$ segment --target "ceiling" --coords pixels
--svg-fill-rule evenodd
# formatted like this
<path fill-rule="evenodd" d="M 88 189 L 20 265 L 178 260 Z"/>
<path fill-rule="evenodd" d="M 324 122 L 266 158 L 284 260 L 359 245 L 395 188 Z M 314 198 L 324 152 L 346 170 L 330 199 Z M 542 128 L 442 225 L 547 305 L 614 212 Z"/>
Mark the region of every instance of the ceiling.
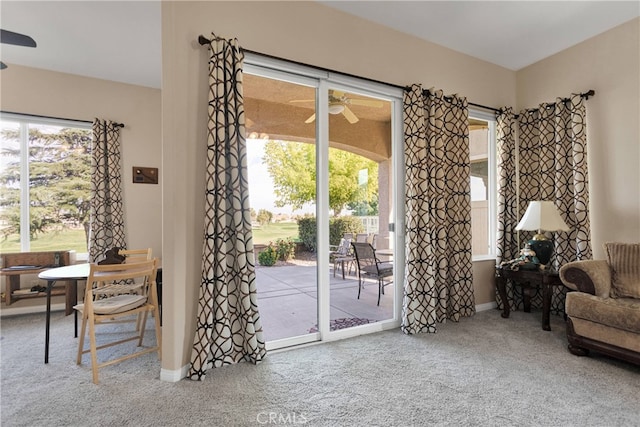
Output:
<path fill-rule="evenodd" d="M 544 1 L 540 2 L 515 1 L 322 1 L 320 3 L 510 69 L 517 70 L 634 18 L 640 15 L 640 1 Z M 0 28 L 30 35 L 37 41 L 36 49 L 0 44 L 0 59 L 4 62 L 157 88 L 161 87 L 161 9 L 159 1 L 13 1 L 1 0 L 0 5 Z"/>

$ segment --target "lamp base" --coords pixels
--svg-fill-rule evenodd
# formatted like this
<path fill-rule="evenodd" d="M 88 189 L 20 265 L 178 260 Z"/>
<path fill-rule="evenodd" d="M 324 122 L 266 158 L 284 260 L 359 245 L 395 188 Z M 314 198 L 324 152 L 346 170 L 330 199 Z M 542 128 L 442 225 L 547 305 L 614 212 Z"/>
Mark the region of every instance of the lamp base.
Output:
<path fill-rule="evenodd" d="M 536 254 L 536 256 L 542 265 L 547 265 L 550 261 L 551 257 L 553 253 L 553 249 L 554 245 L 552 240 L 548 240 L 543 235 L 536 235 L 534 238 L 529 241 L 529 245 Z M 545 239 L 540 239 L 539 236 L 541 236 Z"/>

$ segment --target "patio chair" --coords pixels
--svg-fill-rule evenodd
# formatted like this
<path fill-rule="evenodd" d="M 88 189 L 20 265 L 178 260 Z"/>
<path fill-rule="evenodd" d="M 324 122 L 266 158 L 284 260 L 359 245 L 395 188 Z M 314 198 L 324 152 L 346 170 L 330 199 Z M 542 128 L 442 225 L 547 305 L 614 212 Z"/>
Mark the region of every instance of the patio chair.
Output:
<path fill-rule="evenodd" d="M 388 262 L 382 262 L 375 256 L 375 250 L 372 245 L 368 243 L 352 242 L 354 252 L 358 269 L 358 277 L 359 281 L 358 288 L 358 299 L 360 298 L 360 294 L 366 278 L 377 280 L 378 284 L 378 299 L 377 304 L 379 307 L 381 294 L 384 294 L 384 287 L 392 283 L 391 281 L 385 283 L 385 278 L 393 277 L 393 264 Z"/>
<path fill-rule="evenodd" d="M 340 264 L 342 271 L 342 279 L 345 280 L 345 263 L 348 268 L 349 274 L 351 271 L 351 267 L 355 260 L 351 252 L 351 238 L 342 238 L 339 245 L 334 250 L 330 252 L 330 259 L 333 264 L 333 275 L 335 278 L 337 267 Z"/>
<path fill-rule="evenodd" d="M 367 243 L 368 238 L 368 234 L 366 233 L 357 233 L 356 235 L 355 242 L 360 243 Z"/>

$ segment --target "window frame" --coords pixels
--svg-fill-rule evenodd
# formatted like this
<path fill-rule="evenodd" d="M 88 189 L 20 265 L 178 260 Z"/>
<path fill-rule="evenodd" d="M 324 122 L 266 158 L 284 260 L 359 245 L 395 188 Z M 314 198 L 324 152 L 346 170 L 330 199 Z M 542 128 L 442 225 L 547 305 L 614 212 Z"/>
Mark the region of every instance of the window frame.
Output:
<path fill-rule="evenodd" d="M 489 253 L 480 255 L 472 255 L 472 261 L 495 260 L 497 255 L 497 244 L 496 240 L 497 232 L 497 169 L 496 120 L 495 113 L 486 111 L 472 107 L 470 107 L 468 115 L 470 119 L 476 119 L 488 122 L 488 154 L 488 185 L 487 189 L 488 203 L 488 228 L 487 233 L 489 237 Z"/>
<path fill-rule="evenodd" d="M 77 128 L 92 131 L 92 122 L 77 120 L 10 112 L 0 111 L 0 122 L 18 122 L 20 131 L 19 139 L 20 147 L 20 245 L 20 252 L 29 252 L 31 248 L 30 223 L 30 192 L 29 143 L 29 125 L 44 125 Z"/>

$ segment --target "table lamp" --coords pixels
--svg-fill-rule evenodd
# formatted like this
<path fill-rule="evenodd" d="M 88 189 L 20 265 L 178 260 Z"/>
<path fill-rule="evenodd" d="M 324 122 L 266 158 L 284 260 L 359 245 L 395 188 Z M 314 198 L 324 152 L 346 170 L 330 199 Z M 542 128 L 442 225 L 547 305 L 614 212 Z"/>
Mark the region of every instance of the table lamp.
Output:
<path fill-rule="evenodd" d="M 528 207 L 521 220 L 516 227 L 516 230 L 526 230 L 531 231 L 533 230 L 539 232 L 529 242 L 530 247 L 535 251 L 537 257 L 542 265 L 549 264 L 553 251 L 553 242 L 546 237 L 543 233 L 545 231 L 569 231 L 569 228 L 561 217 L 553 201 L 530 201 Z"/>

